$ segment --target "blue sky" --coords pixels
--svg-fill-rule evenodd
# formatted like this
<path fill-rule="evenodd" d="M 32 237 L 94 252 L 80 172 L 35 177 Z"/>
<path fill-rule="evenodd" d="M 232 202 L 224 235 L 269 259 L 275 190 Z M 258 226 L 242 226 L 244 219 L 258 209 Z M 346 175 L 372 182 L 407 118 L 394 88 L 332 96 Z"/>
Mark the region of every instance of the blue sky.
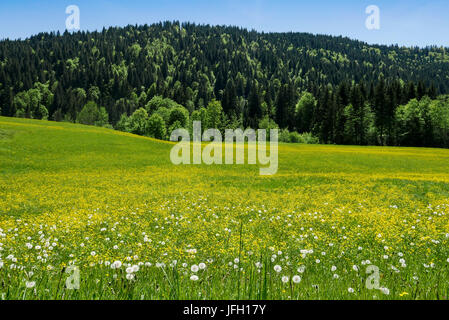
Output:
<path fill-rule="evenodd" d="M 67 5 L 78 5 L 81 13 L 80 21 L 82 30 L 101 30 L 103 26 L 121 26 L 129 24 L 142 24 L 170 20 L 175 20 L 224 25 L 235 25 L 257 30 L 280 32 L 286 31 L 305 32 L 346 36 L 372 43 L 414 46 L 438 45 L 449 46 L 449 0 L 315 0 L 199 0 L 78 0 L 0 0 L 0 38 L 24 38 L 42 31 L 65 30 L 66 10 Z M 365 8 L 369 5 L 377 5 L 381 10 L 381 30 L 368 30 L 365 26 L 366 15 Z"/>

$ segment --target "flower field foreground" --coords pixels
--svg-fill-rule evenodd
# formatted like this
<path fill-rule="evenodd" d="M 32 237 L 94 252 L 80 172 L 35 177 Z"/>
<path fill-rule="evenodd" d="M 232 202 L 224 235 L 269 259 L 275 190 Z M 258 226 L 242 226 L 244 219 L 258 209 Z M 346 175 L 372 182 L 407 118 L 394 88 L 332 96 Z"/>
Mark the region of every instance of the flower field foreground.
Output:
<path fill-rule="evenodd" d="M 449 299 L 449 151 L 436 149 L 288 145 L 279 145 L 279 172 L 273 176 L 259 176 L 259 166 L 242 165 L 220 166 L 173 166 L 169 157 L 172 144 L 95 127 L 40 121 L 0 118 L 0 299 Z"/>

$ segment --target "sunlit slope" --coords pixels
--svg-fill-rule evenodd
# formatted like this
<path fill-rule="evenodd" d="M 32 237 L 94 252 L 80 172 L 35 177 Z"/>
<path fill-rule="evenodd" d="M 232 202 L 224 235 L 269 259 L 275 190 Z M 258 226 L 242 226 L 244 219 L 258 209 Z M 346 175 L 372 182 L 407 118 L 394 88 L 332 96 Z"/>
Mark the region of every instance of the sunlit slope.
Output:
<path fill-rule="evenodd" d="M 126 168 L 137 168 L 145 166 L 162 164 L 164 160 L 163 156 L 170 146 L 165 143 L 154 140 L 112 130 L 90 126 L 32 120 L 27 120 L 1 117 L 0 122 L 0 138 L 2 169 L 3 173 L 15 173 L 35 170 L 44 171 L 53 171 L 77 169 L 103 169 Z"/>
<path fill-rule="evenodd" d="M 2 173 L 13 173 L 32 170 L 64 170 L 82 168 L 86 169 L 109 168 L 143 168 L 156 165 L 164 166 L 171 165 L 169 156 L 172 143 L 107 129 L 81 125 L 34 120 L 0 117 L 0 137 Z M 389 178 L 393 174 L 417 175 L 431 179 L 437 175 L 449 173 L 449 150 L 441 149 L 337 146 L 281 144 L 279 148 L 280 159 L 279 174 L 351 174 L 359 173 L 375 175 L 385 173 Z M 232 171 L 246 170 L 249 166 L 231 166 Z M 213 170 L 230 169 L 223 166 L 212 166 Z M 253 167 L 255 173 L 258 167 Z M 208 166 L 200 166 L 204 169 Z"/>

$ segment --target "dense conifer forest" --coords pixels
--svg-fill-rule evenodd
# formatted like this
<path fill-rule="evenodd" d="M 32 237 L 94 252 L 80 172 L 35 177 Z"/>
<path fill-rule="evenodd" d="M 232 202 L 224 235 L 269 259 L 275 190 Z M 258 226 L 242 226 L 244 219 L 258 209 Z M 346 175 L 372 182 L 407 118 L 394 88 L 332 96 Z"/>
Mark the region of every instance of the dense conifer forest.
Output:
<path fill-rule="evenodd" d="M 4 40 L 0 42 L 0 115 L 73 122 L 112 127 L 116 129 L 168 140 L 171 130 L 182 127 L 191 129 L 193 120 L 202 120 L 204 128 L 279 128 L 281 141 L 292 142 L 374 145 L 449 147 L 449 55 L 446 48 L 434 47 L 423 48 L 371 45 L 346 38 L 302 33 L 263 33 L 232 27 L 202 25 L 174 22 L 166 22 L 151 25 L 104 28 L 101 32 L 53 33 L 42 33 L 25 40 Z"/>

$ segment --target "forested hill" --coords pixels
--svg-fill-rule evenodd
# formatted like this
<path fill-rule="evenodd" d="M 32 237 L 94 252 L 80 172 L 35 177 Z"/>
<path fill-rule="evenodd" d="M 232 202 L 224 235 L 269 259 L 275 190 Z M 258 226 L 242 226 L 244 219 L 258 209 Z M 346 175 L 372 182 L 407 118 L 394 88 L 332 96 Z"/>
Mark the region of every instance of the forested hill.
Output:
<path fill-rule="evenodd" d="M 256 126 L 264 116 L 272 118 L 281 127 L 299 131 L 312 128 L 318 134 L 322 126 L 301 129 L 289 121 L 295 111 L 295 106 L 303 92 L 309 92 L 317 98 L 326 98 L 323 90 L 336 93 L 343 85 L 342 100 L 334 103 L 350 103 L 350 92 L 356 87 L 362 96 L 361 100 L 374 99 L 376 87 L 380 84 L 392 109 L 414 98 L 449 93 L 449 55 L 444 48 L 408 48 L 396 46 L 375 46 L 346 38 L 300 33 L 260 33 L 239 28 L 165 22 L 151 25 L 104 29 L 100 32 L 58 33 L 42 33 L 22 41 L 5 40 L 0 42 L 0 99 L 1 115 L 18 116 L 74 121 L 87 102 L 92 100 L 107 111 L 109 124 L 115 126 L 123 113 L 130 115 L 139 108 L 145 108 L 154 95 L 169 98 L 186 108 L 190 113 L 208 105 L 214 99 L 220 101 L 227 117 L 248 126 Z M 335 142 L 335 132 L 329 132 L 329 137 L 320 137 L 327 142 Z"/>

